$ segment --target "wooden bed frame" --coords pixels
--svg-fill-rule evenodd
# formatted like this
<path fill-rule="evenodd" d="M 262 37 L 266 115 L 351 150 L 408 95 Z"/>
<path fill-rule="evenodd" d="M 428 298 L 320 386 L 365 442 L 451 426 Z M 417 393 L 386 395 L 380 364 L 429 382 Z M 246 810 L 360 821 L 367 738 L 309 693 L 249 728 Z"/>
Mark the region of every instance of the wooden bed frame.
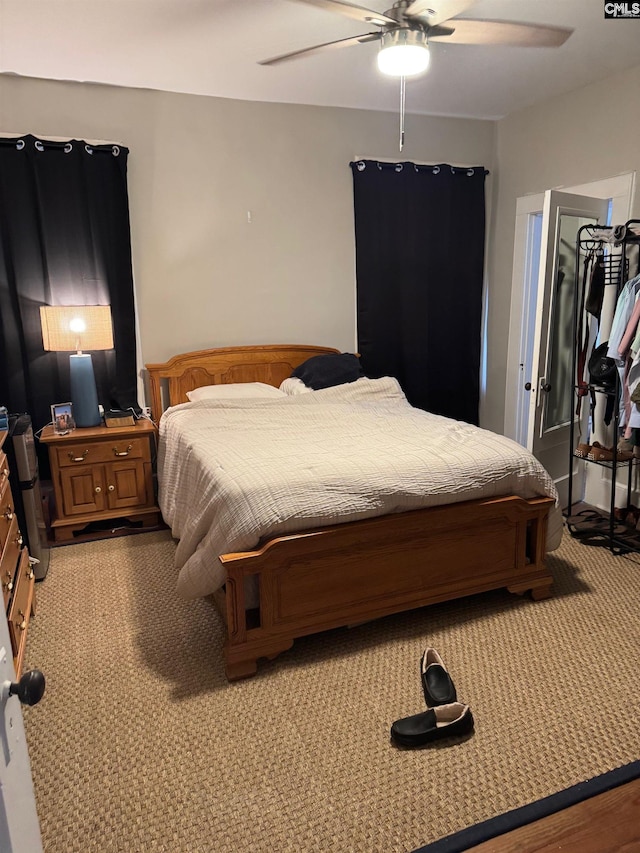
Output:
<path fill-rule="evenodd" d="M 298 534 L 274 537 L 250 552 L 223 554 L 219 558 L 226 571 L 226 585 L 215 597 L 228 627 L 225 648 L 226 673 L 229 681 L 255 674 L 259 657 L 272 658 L 292 646 L 294 638 L 501 587 L 520 594 L 530 591 L 534 600 L 550 597 L 552 578 L 546 566 L 546 527 L 553 498 L 524 499 L 510 494 L 496 498 L 470 501 L 336 525 Z M 187 401 L 187 392 L 203 385 L 260 381 L 277 387 L 306 358 L 338 350 L 312 346 L 279 345 L 218 348 L 179 355 L 162 364 L 147 364 L 153 419 L 157 422 L 166 407 Z M 257 577 L 259 609 L 245 609 L 245 583 L 251 575 Z"/>

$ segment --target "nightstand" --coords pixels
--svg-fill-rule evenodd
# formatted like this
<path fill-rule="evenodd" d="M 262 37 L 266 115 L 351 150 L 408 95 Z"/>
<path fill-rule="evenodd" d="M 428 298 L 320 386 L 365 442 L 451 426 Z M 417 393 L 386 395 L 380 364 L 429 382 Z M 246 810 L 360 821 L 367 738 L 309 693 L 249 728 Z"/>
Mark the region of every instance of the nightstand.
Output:
<path fill-rule="evenodd" d="M 93 522 L 114 519 L 125 519 L 131 522 L 141 522 L 142 527 L 154 527 L 160 523 L 160 512 L 155 500 L 152 470 L 152 450 L 156 437 L 156 429 L 150 421 L 142 418 L 133 425 L 109 428 L 102 426 L 76 429 L 65 435 L 56 434 L 52 425 L 45 427 L 39 438 L 48 448 L 56 508 L 51 526 L 56 541 L 67 542 Z"/>

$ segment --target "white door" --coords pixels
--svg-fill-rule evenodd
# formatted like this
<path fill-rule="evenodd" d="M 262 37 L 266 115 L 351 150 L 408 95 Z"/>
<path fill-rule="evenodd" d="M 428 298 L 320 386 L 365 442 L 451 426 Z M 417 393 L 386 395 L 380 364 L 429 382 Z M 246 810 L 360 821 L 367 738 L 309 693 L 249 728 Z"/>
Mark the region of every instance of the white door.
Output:
<path fill-rule="evenodd" d="M 535 318 L 530 376 L 525 378 L 523 389 L 529 396 L 526 418 L 527 446 L 549 472 L 559 490 L 562 506 L 566 505 L 566 493 L 571 455 L 569 445 L 571 420 L 576 418 L 576 400 L 572 389 L 576 379 L 572 375 L 573 344 L 575 331 L 574 314 L 576 290 L 576 276 L 579 281 L 583 271 L 576 268 L 576 240 L 579 229 L 584 225 L 598 223 L 606 225 L 609 204 L 606 200 L 548 190 L 544 195 L 540 236 L 539 270 L 534 309 Z M 584 404 L 582 414 L 586 419 L 588 404 Z M 575 436 L 580 434 L 580 425 L 576 423 Z"/>
<path fill-rule="evenodd" d="M 20 701 L 17 695 L 9 695 L 8 685 L 16 680 L 7 623 L 4 614 L 0 614 L 0 852 L 10 853 L 41 853 L 42 846 L 33 788 L 30 765 L 26 742 Z M 29 712 L 37 713 L 37 706 Z"/>

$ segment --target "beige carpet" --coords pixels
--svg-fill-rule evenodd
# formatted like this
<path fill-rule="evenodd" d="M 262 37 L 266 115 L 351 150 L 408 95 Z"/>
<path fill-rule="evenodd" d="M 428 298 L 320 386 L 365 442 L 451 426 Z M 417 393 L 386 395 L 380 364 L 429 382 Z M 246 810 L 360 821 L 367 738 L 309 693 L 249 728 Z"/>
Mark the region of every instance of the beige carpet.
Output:
<path fill-rule="evenodd" d="M 224 678 L 221 659 L 222 633 L 219 617 L 209 601 L 186 602 L 174 596 L 173 542 L 165 531 L 54 549 L 48 577 L 37 586 L 38 612 L 28 632 L 27 664 L 44 670 L 48 686 L 41 704 L 24 712 L 45 853 L 136 851 L 252 853 L 316 852 L 407 853 L 433 840 L 640 757 L 638 658 L 640 649 L 640 555 L 613 558 L 606 549 L 583 546 L 566 536 L 561 549 L 551 556 L 556 596 L 537 603 L 498 591 L 304 639 L 273 662 L 263 664 L 255 678 L 229 685 Z M 392 720 L 424 709 L 418 673 L 420 654 L 429 645 L 439 649 L 456 683 L 459 697 L 470 704 L 476 719 L 476 734 L 464 743 L 403 752 L 390 745 L 388 734 Z"/>

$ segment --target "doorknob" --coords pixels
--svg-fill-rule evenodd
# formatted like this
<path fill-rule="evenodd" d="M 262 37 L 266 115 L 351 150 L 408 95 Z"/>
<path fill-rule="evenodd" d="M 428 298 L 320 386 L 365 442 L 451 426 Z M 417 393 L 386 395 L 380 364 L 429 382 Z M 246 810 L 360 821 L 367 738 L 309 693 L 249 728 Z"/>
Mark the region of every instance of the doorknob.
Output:
<path fill-rule="evenodd" d="M 24 673 L 18 682 L 5 682 L 4 686 L 7 691 L 8 696 L 17 695 L 21 703 L 32 706 L 38 703 L 41 699 L 45 690 L 45 676 L 39 669 L 33 669 Z"/>
<path fill-rule="evenodd" d="M 549 392 L 553 389 L 552 388 L 551 384 L 547 383 L 546 383 L 542 386 L 542 390 L 548 393 Z"/>

